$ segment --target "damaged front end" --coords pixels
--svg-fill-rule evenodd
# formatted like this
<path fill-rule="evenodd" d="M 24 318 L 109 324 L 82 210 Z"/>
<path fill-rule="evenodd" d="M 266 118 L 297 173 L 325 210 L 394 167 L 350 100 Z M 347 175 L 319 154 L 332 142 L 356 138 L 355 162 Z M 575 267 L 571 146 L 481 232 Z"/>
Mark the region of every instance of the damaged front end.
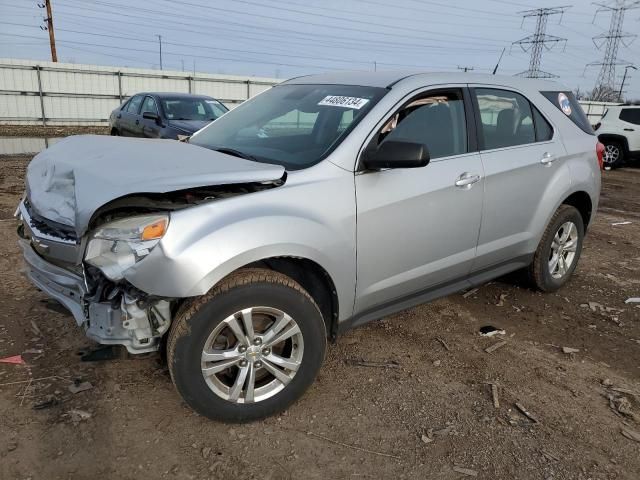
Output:
<path fill-rule="evenodd" d="M 111 280 L 96 266 L 86 263 L 82 259 L 87 245 L 96 240 L 94 235 L 89 239 L 77 239 L 72 232 L 37 215 L 30 207 L 30 203 L 26 200 L 20 204 L 17 217 L 20 221 L 18 232 L 25 262 L 25 273 L 37 287 L 62 304 L 72 313 L 78 325 L 83 327 L 88 337 L 101 344 L 124 345 L 130 353 L 145 353 L 157 350 L 161 339 L 171 325 L 171 300 L 149 296 L 119 277 L 116 267 L 108 271 L 115 276 Z M 120 259 L 120 264 L 125 268 L 127 260 Z"/>

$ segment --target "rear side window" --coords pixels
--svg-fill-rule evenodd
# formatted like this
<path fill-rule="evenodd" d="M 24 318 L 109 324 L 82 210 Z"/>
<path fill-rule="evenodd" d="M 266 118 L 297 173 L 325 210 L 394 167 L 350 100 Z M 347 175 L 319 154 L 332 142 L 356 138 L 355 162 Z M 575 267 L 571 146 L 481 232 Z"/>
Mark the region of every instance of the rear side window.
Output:
<path fill-rule="evenodd" d="M 536 142 L 548 141 L 551 140 L 553 136 L 553 130 L 551 126 L 548 122 L 536 108 L 532 106 L 535 129 Z"/>
<path fill-rule="evenodd" d="M 633 124 L 640 125 L 640 108 L 630 109 L 632 108 L 626 108 L 621 110 L 619 117 L 620 120 Z"/>
<path fill-rule="evenodd" d="M 540 93 L 555 106 L 561 111 L 575 124 L 586 133 L 593 135 L 595 134 L 584 111 L 572 92 L 568 91 L 541 91 Z"/>
<path fill-rule="evenodd" d="M 480 116 L 480 138 L 482 142 L 483 149 L 494 149 L 534 143 L 536 139 L 533 116 L 531 106 L 528 100 L 520 94 L 508 90 L 476 88 L 475 95 Z"/>

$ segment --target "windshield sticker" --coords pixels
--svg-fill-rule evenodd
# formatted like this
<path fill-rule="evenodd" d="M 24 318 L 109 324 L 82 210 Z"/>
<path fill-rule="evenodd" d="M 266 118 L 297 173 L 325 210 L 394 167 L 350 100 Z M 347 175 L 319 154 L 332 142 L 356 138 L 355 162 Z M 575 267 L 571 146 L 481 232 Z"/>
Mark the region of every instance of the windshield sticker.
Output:
<path fill-rule="evenodd" d="M 334 106 L 338 107 L 356 109 L 360 109 L 368 103 L 369 99 L 353 97 L 343 96 L 327 96 L 317 104 L 320 106 Z"/>
<path fill-rule="evenodd" d="M 572 112 L 571 104 L 569 99 L 568 99 L 567 95 L 562 92 L 558 94 L 558 101 L 560 108 L 565 115 L 570 116 Z"/>

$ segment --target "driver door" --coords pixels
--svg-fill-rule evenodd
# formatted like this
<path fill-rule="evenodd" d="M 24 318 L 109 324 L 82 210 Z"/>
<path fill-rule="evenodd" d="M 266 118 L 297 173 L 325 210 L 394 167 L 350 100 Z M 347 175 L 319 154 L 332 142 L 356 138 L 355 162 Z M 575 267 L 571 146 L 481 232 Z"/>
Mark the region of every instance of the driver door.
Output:
<path fill-rule="evenodd" d="M 357 202 L 357 278 L 355 315 L 365 315 L 369 309 L 375 310 L 412 301 L 433 290 L 453 285 L 462 288 L 468 284 L 465 278 L 470 272 L 475 256 L 481 220 L 484 182 L 482 165 L 476 146 L 475 127 L 468 90 L 460 87 L 427 91 L 409 100 L 387 121 L 368 146 L 367 150 L 389 140 L 422 143 L 429 149 L 431 161 L 426 167 L 357 172 L 355 179 Z"/>

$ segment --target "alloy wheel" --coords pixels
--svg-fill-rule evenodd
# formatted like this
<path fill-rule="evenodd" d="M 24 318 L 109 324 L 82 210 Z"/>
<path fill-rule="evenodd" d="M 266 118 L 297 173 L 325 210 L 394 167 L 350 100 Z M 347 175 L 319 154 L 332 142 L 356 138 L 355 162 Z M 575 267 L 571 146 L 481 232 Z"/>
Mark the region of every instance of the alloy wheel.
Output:
<path fill-rule="evenodd" d="M 579 236 L 577 227 L 573 222 L 569 221 L 561 225 L 555 235 L 552 242 L 548 265 L 549 267 L 549 272 L 553 278 L 558 279 L 562 278 L 570 269 L 576 257 Z"/>
<path fill-rule="evenodd" d="M 279 309 L 268 307 L 250 307 L 237 312 L 224 319 L 211 333 L 205 343 L 201 358 L 201 370 L 207 385 L 218 396 L 232 403 L 251 403 L 263 401 L 282 391 L 291 381 L 300 367 L 304 351 L 304 340 L 301 330 L 293 318 Z"/>
<path fill-rule="evenodd" d="M 617 145 L 607 144 L 605 148 L 603 160 L 606 165 L 611 165 L 617 162 L 620 157 L 620 149 Z"/>

